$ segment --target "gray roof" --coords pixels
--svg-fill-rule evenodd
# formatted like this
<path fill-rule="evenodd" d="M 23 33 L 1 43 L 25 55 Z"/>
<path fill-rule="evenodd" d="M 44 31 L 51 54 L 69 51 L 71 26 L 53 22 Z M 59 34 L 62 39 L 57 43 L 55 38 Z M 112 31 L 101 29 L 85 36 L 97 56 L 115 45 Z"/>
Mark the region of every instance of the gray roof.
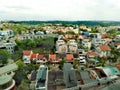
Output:
<path fill-rule="evenodd" d="M 100 90 L 120 90 L 120 82 L 118 81 L 115 82 L 109 85 L 102 89 Z"/>
<path fill-rule="evenodd" d="M 0 68 L 0 75 L 2 75 L 6 73 L 10 73 L 9 72 L 17 70 L 18 66 L 17 67 L 16 63 L 12 63 L 14 64 L 10 64 Z"/>
<path fill-rule="evenodd" d="M 73 68 L 73 65 L 69 63 L 64 63 L 64 68 L 63 69 L 64 75 L 64 79 L 66 86 L 66 88 L 70 88 L 71 87 L 77 86 L 77 82 L 76 78 L 75 71 Z"/>
<path fill-rule="evenodd" d="M 1 76 L 0 79 L 0 86 L 5 84 L 9 82 L 11 79 L 12 81 L 12 77 L 7 75 L 3 76 Z"/>

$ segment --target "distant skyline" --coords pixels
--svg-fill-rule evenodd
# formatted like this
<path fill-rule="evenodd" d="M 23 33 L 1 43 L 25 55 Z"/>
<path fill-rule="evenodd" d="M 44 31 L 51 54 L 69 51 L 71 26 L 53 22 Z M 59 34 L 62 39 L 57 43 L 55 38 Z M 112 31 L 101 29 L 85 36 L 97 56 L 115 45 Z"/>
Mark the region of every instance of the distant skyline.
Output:
<path fill-rule="evenodd" d="M 0 21 L 7 20 L 14 20 L 18 21 L 29 20 L 43 21 L 52 20 L 71 21 L 91 20 L 97 20 L 114 21 L 120 21 L 120 4 L 119 6 L 120 0 L 0 0 Z"/>

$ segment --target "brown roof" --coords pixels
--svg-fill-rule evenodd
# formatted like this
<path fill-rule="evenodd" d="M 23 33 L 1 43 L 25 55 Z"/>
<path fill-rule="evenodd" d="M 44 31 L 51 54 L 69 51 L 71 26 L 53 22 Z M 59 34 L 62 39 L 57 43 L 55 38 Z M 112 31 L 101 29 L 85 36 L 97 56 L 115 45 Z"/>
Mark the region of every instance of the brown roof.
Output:
<path fill-rule="evenodd" d="M 66 58 L 68 62 L 73 62 L 74 60 L 73 54 L 66 54 Z"/>
<path fill-rule="evenodd" d="M 116 43 L 115 46 L 120 46 L 120 43 Z"/>
<path fill-rule="evenodd" d="M 102 51 L 111 51 L 110 47 L 106 45 L 101 45 L 99 46 Z"/>
<path fill-rule="evenodd" d="M 95 52 L 87 52 L 87 54 L 85 55 L 90 56 L 95 56 L 99 55 Z"/>
<path fill-rule="evenodd" d="M 29 56 L 32 52 L 32 50 L 25 50 L 24 52 L 23 50 L 23 55 L 25 55 Z"/>

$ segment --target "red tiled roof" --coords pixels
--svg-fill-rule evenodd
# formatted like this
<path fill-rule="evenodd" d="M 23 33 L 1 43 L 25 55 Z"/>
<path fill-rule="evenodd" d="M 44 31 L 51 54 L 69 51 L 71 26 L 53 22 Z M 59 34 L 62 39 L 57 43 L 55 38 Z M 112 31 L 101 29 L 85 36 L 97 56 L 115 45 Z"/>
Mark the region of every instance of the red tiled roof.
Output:
<path fill-rule="evenodd" d="M 95 52 L 87 52 L 87 54 L 85 55 L 90 56 L 95 56 L 99 55 Z"/>
<path fill-rule="evenodd" d="M 108 38 L 110 36 L 107 34 L 102 34 L 102 38 Z"/>
<path fill-rule="evenodd" d="M 32 59 L 37 58 L 38 54 L 31 54 L 30 60 L 34 60 Z"/>
<path fill-rule="evenodd" d="M 50 54 L 49 56 L 49 60 L 56 60 L 56 54 Z"/>
<path fill-rule="evenodd" d="M 108 38 L 112 39 L 113 37 L 107 34 L 102 34 L 102 38 Z"/>
<path fill-rule="evenodd" d="M 60 59 L 56 57 L 56 54 L 50 54 L 49 57 L 50 62 L 53 63 L 59 63 L 60 61 Z"/>
<path fill-rule="evenodd" d="M 74 60 L 73 54 L 66 54 L 66 58 L 68 62 L 73 62 Z"/>
<path fill-rule="evenodd" d="M 44 59 L 44 55 L 40 54 L 38 55 L 38 59 Z"/>
<path fill-rule="evenodd" d="M 29 56 L 32 52 L 32 50 L 25 50 L 24 52 L 23 50 L 23 55 L 25 55 Z"/>
<path fill-rule="evenodd" d="M 111 51 L 110 47 L 106 45 L 101 45 L 99 46 L 102 51 Z"/>

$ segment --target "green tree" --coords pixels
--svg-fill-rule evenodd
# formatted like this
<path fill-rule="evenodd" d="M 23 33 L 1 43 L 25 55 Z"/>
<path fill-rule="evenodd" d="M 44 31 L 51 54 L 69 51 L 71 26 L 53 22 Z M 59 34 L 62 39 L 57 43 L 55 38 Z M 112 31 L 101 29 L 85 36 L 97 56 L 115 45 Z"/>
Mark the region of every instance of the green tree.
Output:
<path fill-rule="evenodd" d="M 60 61 L 59 68 L 62 69 L 64 64 L 65 63 L 67 62 L 65 61 L 67 60 L 63 59 Z"/>
<path fill-rule="evenodd" d="M 29 90 L 28 84 L 24 82 L 26 81 L 22 80 L 21 84 L 18 86 L 18 90 Z"/>
<path fill-rule="evenodd" d="M 10 58 L 10 53 L 6 50 L 2 50 L 1 48 L 0 53 L 0 64 L 2 64 L 3 65 L 8 63 L 8 59 Z"/>
<path fill-rule="evenodd" d="M 79 61 L 78 60 L 74 60 L 73 65 L 74 68 L 77 69 L 79 65 Z"/>
<path fill-rule="evenodd" d="M 65 33 L 67 34 L 75 34 L 75 32 L 71 30 L 70 30 Z"/>

